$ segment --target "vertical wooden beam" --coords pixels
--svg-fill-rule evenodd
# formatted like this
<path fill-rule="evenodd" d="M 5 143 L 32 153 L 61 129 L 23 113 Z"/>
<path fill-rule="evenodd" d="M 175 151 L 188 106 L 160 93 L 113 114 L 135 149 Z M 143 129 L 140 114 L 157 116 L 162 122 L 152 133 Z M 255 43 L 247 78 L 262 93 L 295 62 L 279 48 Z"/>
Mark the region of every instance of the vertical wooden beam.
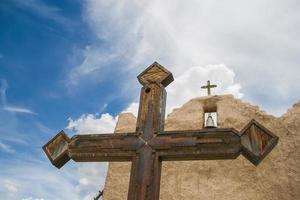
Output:
<path fill-rule="evenodd" d="M 136 192 L 137 200 L 150 200 L 151 194 L 151 181 L 153 170 L 153 166 L 152 149 L 148 145 L 144 145 L 139 151 L 139 161 L 137 177 L 137 190 Z"/>
<path fill-rule="evenodd" d="M 151 184 L 151 186 L 150 186 L 152 190 L 151 192 L 152 196 L 151 200 L 159 200 L 160 190 L 160 186 L 161 170 L 162 162 L 160 158 L 157 154 L 153 154 L 153 174 Z"/>
<path fill-rule="evenodd" d="M 140 101 L 138 117 L 137 122 L 137 127 L 136 129 L 137 133 L 141 133 L 144 130 L 146 121 L 146 117 L 147 113 L 152 111 L 153 115 L 152 116 L 153 129 L 154 133 L 158 133 L 163 131 L 164 127 L 165 108 L 166 100 L 166 92 L 164 88 L 161 84 L 156 83 L 152 83 L 150 84 L 146 84 L 141 90 Z"/>
<path fill-rule="evenodd" d="M 131 169 L 129 185 L 128 194 L 128 200 L 136 200 L 137 183 L 137 175 L 139 163 L 139 159 L 138 155 L 137 155 L 132 158 Z"/>

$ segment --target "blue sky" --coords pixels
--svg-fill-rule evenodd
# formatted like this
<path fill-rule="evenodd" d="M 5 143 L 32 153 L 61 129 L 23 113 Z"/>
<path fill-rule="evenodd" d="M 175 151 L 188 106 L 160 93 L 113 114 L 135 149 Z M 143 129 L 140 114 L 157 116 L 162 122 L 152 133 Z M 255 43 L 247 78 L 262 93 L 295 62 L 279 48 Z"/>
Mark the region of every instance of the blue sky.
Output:
<path fill-rule="evenodd" d="M 51 199 L 59 198 L 66 199 L 59 195 L 39 194 L 48 188 L 34 190 L 35 186 L 42 184 L 44 177 L 38 177 L 48 170 L 58 174 L 61 173 L 51 166 L 41 151 L 41 146 L 58 131 L 66 127 L 68 117 L 77 117 L 86 112 L 100 112 L 109 91 L 114 89 L 114 84 L 106 84 L 106 79 L 102 84 L 92 83 L 88 88 L 80 87 L 68 88 L 67 83 L 68 72 L 73 65 L 82 61 L 72 54 L 76 49 L 80 49 L 97 39 L 95 37 L 82 17 L 82 6 L 79 1 L 67 1 L 63 2 L 55 1 L 9 1 L 0 2 L 0 78 L 1 82 L 0 139 L 0 156 L 2 185 L 8 185 L 0 190 L 0 199 L 44 198 Z M 110 112 L 115 113 L 122 107 L 122 103 L 116 102 L 110 106 Z M 23 180 L 18 173 L 35 176 L 37 180 Z M 31 183 L 27 187 L 19 188 L 18 184 L 27 182 Z M 34 175 L 35 167 L 38 174 Z M 34 174 L 28 174 L 32 170 Z M 36 166 L 31 170 L 31 166 Z M 12 191 L 7 191 L 8 187 Z M 22 167 L 17 165 L 26 165 Z"/>
<path fill-rule="evenodd" d="M 213 93 L 220 94 L 232 94 L 247 102 L 258 105 L 269 113 L 279 116 L 299 100 L 300 86 L 298 79 L 300 62 L 299 55 L 300 51 L 299 6 L 298 1 L 253 1 L 245 3 L 238 1 L 219 2 L 215 1 L 192 1 L 188 3 L 179 0 L 173 1 L 117 1 L 113 0 L 101 1 L 92 0 L 86 1 L 68 0 L 64 1 L 44 0 L 1 0 L 0 5 L 0 164 L 0 199 L 87 199 L 103 186 L 106 164 L 81 164 L 70 162 L 60 170 L 52 167 L 40 148 L 61 129 L 65 129 L 69 135 L 113 131 L 117 114 L 122 111 L 136 112 L 138 100 L 139 86 L 135 76 L 153 62 L 157 61 L 172 71 L 176 80 L 168 88 L 168 112 L 194 97 L 205 95 L 199 88 L 209 79 L 219 87 Z"/>

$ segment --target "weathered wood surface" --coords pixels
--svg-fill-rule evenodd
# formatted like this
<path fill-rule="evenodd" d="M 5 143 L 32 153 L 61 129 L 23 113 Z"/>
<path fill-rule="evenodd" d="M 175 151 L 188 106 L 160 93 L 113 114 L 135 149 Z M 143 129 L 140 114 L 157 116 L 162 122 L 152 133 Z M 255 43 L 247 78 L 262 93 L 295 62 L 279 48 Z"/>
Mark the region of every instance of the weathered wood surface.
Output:
<path fill-rule="evenodd" d="M 158 63 L 156 62 L 155 62 L 146 69 L 137 77 L 139 81 L 142 85 L 144 85 L 152 83 L 159 83 L 165 87 L 169 85 L 174 79 L 172 73 L 168 71 L 168 70 Z"/>
<path fill-rule="evenodd" d="M 68 155 L 68 145 L 70 141 L 69 137 L 62 131 L 61 131 L 47 143 L 43 146 L 43 149 L 49 160 L 50 160 L 52 164 L 58 168 L 60 168 L 71 159 L 70 158 Z"/>
<path fill-rule="evenodd" d="M 98 135 L 94 134 L 88 135 L 77 135 L 72 138 L 69 146 L 69 155 L 73 160 L 78 162 L 91 161 L 128 161 L 132 160 L 132 156 L 135 156 L 135 152 L 137 148 L 141 145 L 141 141 L 138 139 L 137 135 L 128 133 L 130 134 L 119 135 L 103 134 Z"/>
<path fill-rule="evenodd" d="M 154 63 L 137 77 L 143 86 L 141 90 L 139 111 L 137 122 L 136 132 L 119 135 L 106 134 L 78 135 L 72 137 L 68 144 L 67 152 L 68 157 L 78 162 L 105 161 L 132 161 L 131 173 L 129 187 L 128 200 L 159 200 L 161 166 L 163 160 L 193 160 L 216 159 L 234 159 L 242 153 L 254 164 L 258 164 L 277 143 L 278 138 L 255 121 L 253 121 L 240 133 L 231 128 L 221 129 L 216 128 L 212 129 L 205 129 L 189 131 L 174 131 L 164 132 L 164 122 L 166 95 L 165 87 L 174 80 L 170 72 L 157 63 Z M 50 142 L 46 146 L 44 150 L 49 146 L 54 145 Z M 259 147 L 259 154 L 257 154 L 257 144 Z M 255 125 L 255 130 L 251 125 Z"/>
<path fill-rule="evenodd" d="M 254 120 L 251 120 L 245 127 L 241 132 L 241 134 L 242 154 L 248 159 L 255 165 L 258 165 L 270 152 L 277 144 L 278 142 L 278 137 L 276 136 L 270 131 Z"/>

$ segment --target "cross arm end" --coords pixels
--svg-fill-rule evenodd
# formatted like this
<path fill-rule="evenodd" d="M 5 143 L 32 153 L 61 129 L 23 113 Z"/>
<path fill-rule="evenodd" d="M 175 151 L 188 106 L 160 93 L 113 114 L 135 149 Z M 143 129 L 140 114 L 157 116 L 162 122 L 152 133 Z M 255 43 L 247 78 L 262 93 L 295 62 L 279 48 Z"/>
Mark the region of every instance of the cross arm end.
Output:
<path fill-rule="evenodd" d="M 68 145 L 71 141 L 71 139 L 67 136 L 63 130 L 62 130 L 48 142 L 43 146 L 43 150 L 50 161 L 55 167 L 60 168 L 66 163 L 70 160 L 70 157 L 68 155 Z"/>

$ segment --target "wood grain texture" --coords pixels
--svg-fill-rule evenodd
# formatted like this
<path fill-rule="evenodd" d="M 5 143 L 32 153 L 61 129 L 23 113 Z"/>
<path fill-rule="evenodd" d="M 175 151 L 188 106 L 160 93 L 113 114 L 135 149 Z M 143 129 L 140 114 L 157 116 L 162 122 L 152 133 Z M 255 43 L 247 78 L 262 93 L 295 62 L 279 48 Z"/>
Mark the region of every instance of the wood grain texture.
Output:
<path fill-rule="evenodd" d="M 255 120 L 251 120 L 245 127 L 241 132 L 241 137 L 242 151 L 243 155 L 255 165 L 257 165 L 270 153 L 273 148 L 277 145 L 279 138 L 270 131 L 267 129 L 265 127 Z"/>
<path fill-rule="evenodd" d="M 156 62 L 155 62 L 147 68 L 137 77 L 139 81 L 142 85 L 150 84 L 151 83 L 155 83 L 155 82 L 164 86 L 165 87 L 171 83 L 174 79 L 172 73 L 165 68 L 163 66 Z"/>
<path fill-rule="evenodd" d="M 58 168 L 60 168 L 71 159 L 70 158 L 68 155 L 68 143 L 70 142 L 70 138 L 63 132 L 65 131 L 61 131 L 47 143 L 43 146 L 43 150 L 52 164 Z"/>

